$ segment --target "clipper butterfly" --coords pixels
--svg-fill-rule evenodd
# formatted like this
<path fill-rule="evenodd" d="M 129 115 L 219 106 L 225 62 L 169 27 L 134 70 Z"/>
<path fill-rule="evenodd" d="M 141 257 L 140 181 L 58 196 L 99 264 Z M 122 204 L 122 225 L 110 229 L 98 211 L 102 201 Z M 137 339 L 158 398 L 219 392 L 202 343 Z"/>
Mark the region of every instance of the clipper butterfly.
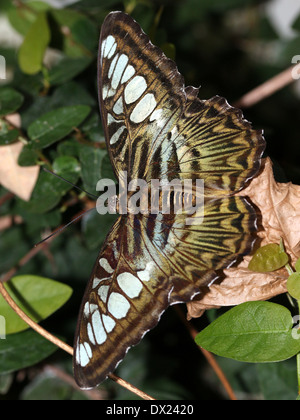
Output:
<path fill-rule="evenodd" d="M 152 179 L 168 182 L 178 178 L 182 184 L 186 180 L 204 179 L 204 203 L 201 223 L 186 224 L 187 212 L 146 212 L 121 214 L 108 234 L 95 265 L 82 302 L 74 346 L 74 373 L 78 385 L 83 388 L 90 388 L 98 385 L 113 371 L 131 346 L 136 345 L 146 333 L 157 324 L 161 315 L 169 305 L 189 301 L 201 291 L 201 286 L 208 285 L 219 277 L 220 270 L 230 266 L 241 256 L 250 252 L 256 239 L 257 217 L 249 199 L 235 195 L 258 171 L 265 144 L 261 131 L 253 130 L 249 122 L 244 119 L 241 111 L 230 106 L 225 99 L 216 96 L 204 101 L 198 98 L 198 88 L 184 86 L 184 81 L 174 62 L 166 57 L 162 51 L 151 43 L 148 37 L 131 17 L 121 12 L 112 12 L 106 18 L 101 29 L 98 63 L 98 80 L 100 111 L 110 158 L 116 177 L 126 171 L 129 182 L 136 179 L 145 180 L 150 189 Z M 196 212 L 189 217 L 198 217 Z"/>

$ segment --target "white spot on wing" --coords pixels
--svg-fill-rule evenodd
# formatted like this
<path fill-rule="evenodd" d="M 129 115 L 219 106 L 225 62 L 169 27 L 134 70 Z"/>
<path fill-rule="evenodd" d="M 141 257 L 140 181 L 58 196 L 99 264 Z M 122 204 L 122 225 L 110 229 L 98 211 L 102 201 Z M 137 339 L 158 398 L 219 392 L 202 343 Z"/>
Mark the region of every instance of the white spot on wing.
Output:
<path fill-rule="evenodd" d="M 113 112 L 118 115 L 122 113 L 123 111 L 123 101 L 121 96 L 116 102 L 113 108 Z"/>
<path fill-rule="evenodd" d="M 164 126 L 165 122 L 165 118 L 161 117 L 163 116 L 163 110 L 161 109 L 157 109 L 155 110 L 154 110 L 149 119 L 150 122 L 156 121 L 157 126 L 161 128 L 162 127 Z"/>
<path fill-rule="evenodd" d="M 140 271 L 137 272 L 138 277 L 143 281 L 149 281 L 151 276 L 152 269 L 154 268 L 155 264 L 153 261 L 151 261 L 146 264 L 146 268 L 144 270 Z"/>
<path fill-rule="evenodd" d="M 112 145 L 116 143 L 117 142 L 118 142 L 120 136 L 124 130 L 125 128 L 125 126 L 121 126 L 112 136 L 110 139 L 110 144 Z"/>
<path fill-rule="evenodd" d="M 106 258 L 100 258 L 99 262 L 100 266 L 104 268 L 104 269 L 107 273 L 111 274 L 115 271 L 114 270 L 111 266 Z"/>
<path fill-rule="evenodd" d="M 140 293 L 143 287 L 143 286 L 140 280 L 136 277 L 130 273 L 126 272 L 122 273 L 117 276 L 117 281 L 119 285 L 122 290 L 129 298 L 133 298 L 138 297 Z"/>
<path fill-rule="evenodd" d="M 150 93 L 144 96 L 137 104 L 133 110 L 130 116 L 131 121 L 135 123 L 139 123 L 146 119 L 152 112 L 156 106 L 156 101 L 154 95 Z"/>
<path fill-rule="evenodd" d="M 95 339 L 93 332 L 92 327 L 90 323 L 88 323 L 87 326 L 87 331 L 90 342 L 94 345 L 96 344 Z"/>
<path fill-rule="evenodd" d="M 84 367 L 88 364 L 90 359 L 85 346 L 84 344 L 80 344 L 77 350 L 78 350 L 79 356 L 79 364 L 83 367 Z"/>
<path fill-rule="evenodd" d="M 109 288 L 109 286 L 105 285 L 102 286 L 101 285 L 98 291 L 98 294 L 101 299 L 105 304 L 107 300 L 107 298 Z"/>
<path fill-rule="evenodd" d="M 109 334 L 112 331 L 116 324 L 114 320 L 111 317 L 104 314 L 102 315 L 102 319 L 104 327 Z"/>
<path fill-rule="evenodd" d="M 128 62 L 128 58 L 125 54 L 121 54 L 115 67 L 111 83 L 113 88 L 115 89 L 117 88 L 120 81 L 121 77 Z"/>
<path fill-rule="evenodd" d="M 88 317 L 90 312 L 89 303 L 90 302 L 86 302 L 84 306 L 83 312 L 86 318 L 87 317 Z"/>
<path fill-rule="evenodd" d="M 94 334 L 96 341 L 99 345 L 105 342 L 107 337 L 107 336 L 102 323 L 101 318 L 99 311 L 95 311 L 95 312 L 92 317 L 92 323 Z"/>
<path fill-rule="evenodd" d="M 98 310 L 98 305 L 94 304 L 90 304 L 90 312 L 91 314 L 97 310 Z"/>
<path fill-rule="evenodd" d="M 93 283 L 92 288 L 96 288 L 100 283 L 101 282 L 105 280 L 107 280 L 110 278 L 108 277 L 100 279 L 96 277 L 95 277 L 93 281 Z"/>
<path fill-rule="evenodd" d="M 121 82 L 122 84 L 127 82 L 135 73 L 135 70 L 133 66 L 129 65 L 126 68 L 126 69 L 122 77 Z"/>
<path fill-rule="evenodd" d="M 103 41 L 102 46 L 102 56 L 110 58 L 113 54 L 115 51 L 117 45 L 115 41 L 115 38 L 111 35 L 110 35 Z"/>
<path fill-rule="evenodd" d="M 118 121 L 109 113 L 107 113 L 107 122 L 109 126 L 111 123 L 118 123 Z"/>
<path fill-rule="evenodd" d="M 112 61 L 110 65 L 108 73 L 108 77 L 111 78 L 113 73 L 115 69 L 116 63 L 119 57 L 119 56 L 117 53 L 116 55 Z"/>
<path fill-rule="evenodd" d="M 109 297 L 107 307 L 112 316 L 118 319 L 124 318 L 127 314 L 129 310 L 130 306 L 130 304 L 126 298 L 122 295 L 120 293 L 112 292 Z"/>
<path fill-rule="evenodd" d="M 147 84 L 145 78 L 141 76 L 135 76 L 127 85 L 125 88 L 124 92 L 124 96 L 126 104 L 130 104 L 136 101 L 143 94 L 147 87 Z"/>

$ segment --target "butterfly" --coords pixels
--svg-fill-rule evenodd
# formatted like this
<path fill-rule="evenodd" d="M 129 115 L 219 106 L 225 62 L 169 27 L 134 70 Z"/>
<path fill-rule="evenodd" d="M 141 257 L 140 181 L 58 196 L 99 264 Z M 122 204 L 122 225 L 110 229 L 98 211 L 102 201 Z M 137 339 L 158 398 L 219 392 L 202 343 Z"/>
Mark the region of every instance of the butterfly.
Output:
<path fill-rule="evenodd" d="M 77 384 L 85 389 L 97 386 L 113 371 L 131 346 L 136 345 L 149 330 L 156 326 L 162 314 L 169 305 L 188 301 L 201 292 L 201 287 L 209 285 L 218 278 L 223 269 L 229 267 L 241 257 L 251 251 L 256 240 L 257 216 L 253 206 L 247 198 L 236 195 L 258 172 L 265 143 L 261 130 L 254 130 L 249 122 L 244 119 L 241 111 L 230 106 L 224 98 L 216 96 L 204 101 L 198 98 L 198 89 L 190 86 L 186 87 L 174 61 L 166 57 L 160 49 L 152 44 L 137 22 L 123 12 L 111 12 L 104 20 L 100 34 L 98 65 L 98 88 L 100 109 L 107 147 L 116 178 L 127 172 L 128 182 L 142 178 L 151 189 L 151 179 L 160 180 L 163 184 L 178 178 L 182 184 L 187 179 L 204 181 L 202 223 L 186 224 L 187 212 L 145 212 L 120 214 L 108 235 L 97 259 L 83 298 L 74 343 L 74 374 Z M 191 218 L 199 217 L 195 211 Z M 169 194 L 170 201 L 175 195 Z"/>

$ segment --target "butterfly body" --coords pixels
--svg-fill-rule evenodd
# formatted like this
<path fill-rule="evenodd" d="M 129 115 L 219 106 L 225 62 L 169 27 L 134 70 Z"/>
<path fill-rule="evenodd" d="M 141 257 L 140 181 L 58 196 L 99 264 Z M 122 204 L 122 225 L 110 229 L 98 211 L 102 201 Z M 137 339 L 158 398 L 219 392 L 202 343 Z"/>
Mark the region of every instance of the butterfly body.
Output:
<path fill-rule="evenodd" d="M 97 260 L 82 303 L 75 341 L 74 373 L 77 383 L 84 388 L 96 386 L 106 378 L 123 358 L 129 348 L 139 342 L 145 333 L 155 326 L 164 310 L 171 304 L 190 301 L 206 285 L 218 278 L 220 270 L 230 266 L 241 256 L 250 252 L 256 239 L 257 217 L 254 208 L 247 198 L 236 195 L 258 171 L 264 147 L 264 140 L 260 131 L 253 130 L 240 111 L 230 106 L 225 99 L 217 96 L 207 100 L 199 100 L 198 89 L 184 86 L 183 79 L 173 61 L 169 59 L 155 46 L 132 18 L 120 11 L 108 14 L 102 26 L 99 48 L 98 80 L 100 109 L 108 150 L 116 177 L 124 191 L 115 202 L 115 211 L 121 214 L 108 235 Z M 162 189 L 172 183 L 182 187 L 189 185 L 189 189 L 168 190 L 164 195 Z M 196 212 L 187 211 L 187 202 L 194 208 L 199 194 L 202 200 Z M 138 189 L 133 188 L 138 180 L 142 180 Z M 199 180 L 203 181 L 201 189 L 196 186 Z M 161 185 L 153 194 L 158 181 Z"/>

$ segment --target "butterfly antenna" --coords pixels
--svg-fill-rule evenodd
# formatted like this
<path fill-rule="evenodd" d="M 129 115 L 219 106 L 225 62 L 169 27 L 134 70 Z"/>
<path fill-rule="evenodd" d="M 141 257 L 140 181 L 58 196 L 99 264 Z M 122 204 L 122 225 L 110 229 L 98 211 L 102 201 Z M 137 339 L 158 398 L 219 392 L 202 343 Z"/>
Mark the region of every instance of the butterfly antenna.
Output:
<path fill-rule="evenodd" d="M 95 210 L 95 208 L 94 207 L 87 210 L 86 210 L 79 215 L 77 216 L 65 225 L 61 227 L 42 240 L 35 244 L 34 247 L 36 247 L 48 240 L 52 237 L 61 232 L 73 223 L 77 221 L 79 219 L 84 215 L 89 212 L 93 210 Z"/>
<path fill-rule="evenodd" d="M 71 185 L 78 190 L 85 193 L 90 196 L 97 199 L 99 197 L 79 187 L 68 180 L 59 175 L 48 169 L 44 167 L 42 169 L 46 172 L 51 174 L 64 181 Z"/>

